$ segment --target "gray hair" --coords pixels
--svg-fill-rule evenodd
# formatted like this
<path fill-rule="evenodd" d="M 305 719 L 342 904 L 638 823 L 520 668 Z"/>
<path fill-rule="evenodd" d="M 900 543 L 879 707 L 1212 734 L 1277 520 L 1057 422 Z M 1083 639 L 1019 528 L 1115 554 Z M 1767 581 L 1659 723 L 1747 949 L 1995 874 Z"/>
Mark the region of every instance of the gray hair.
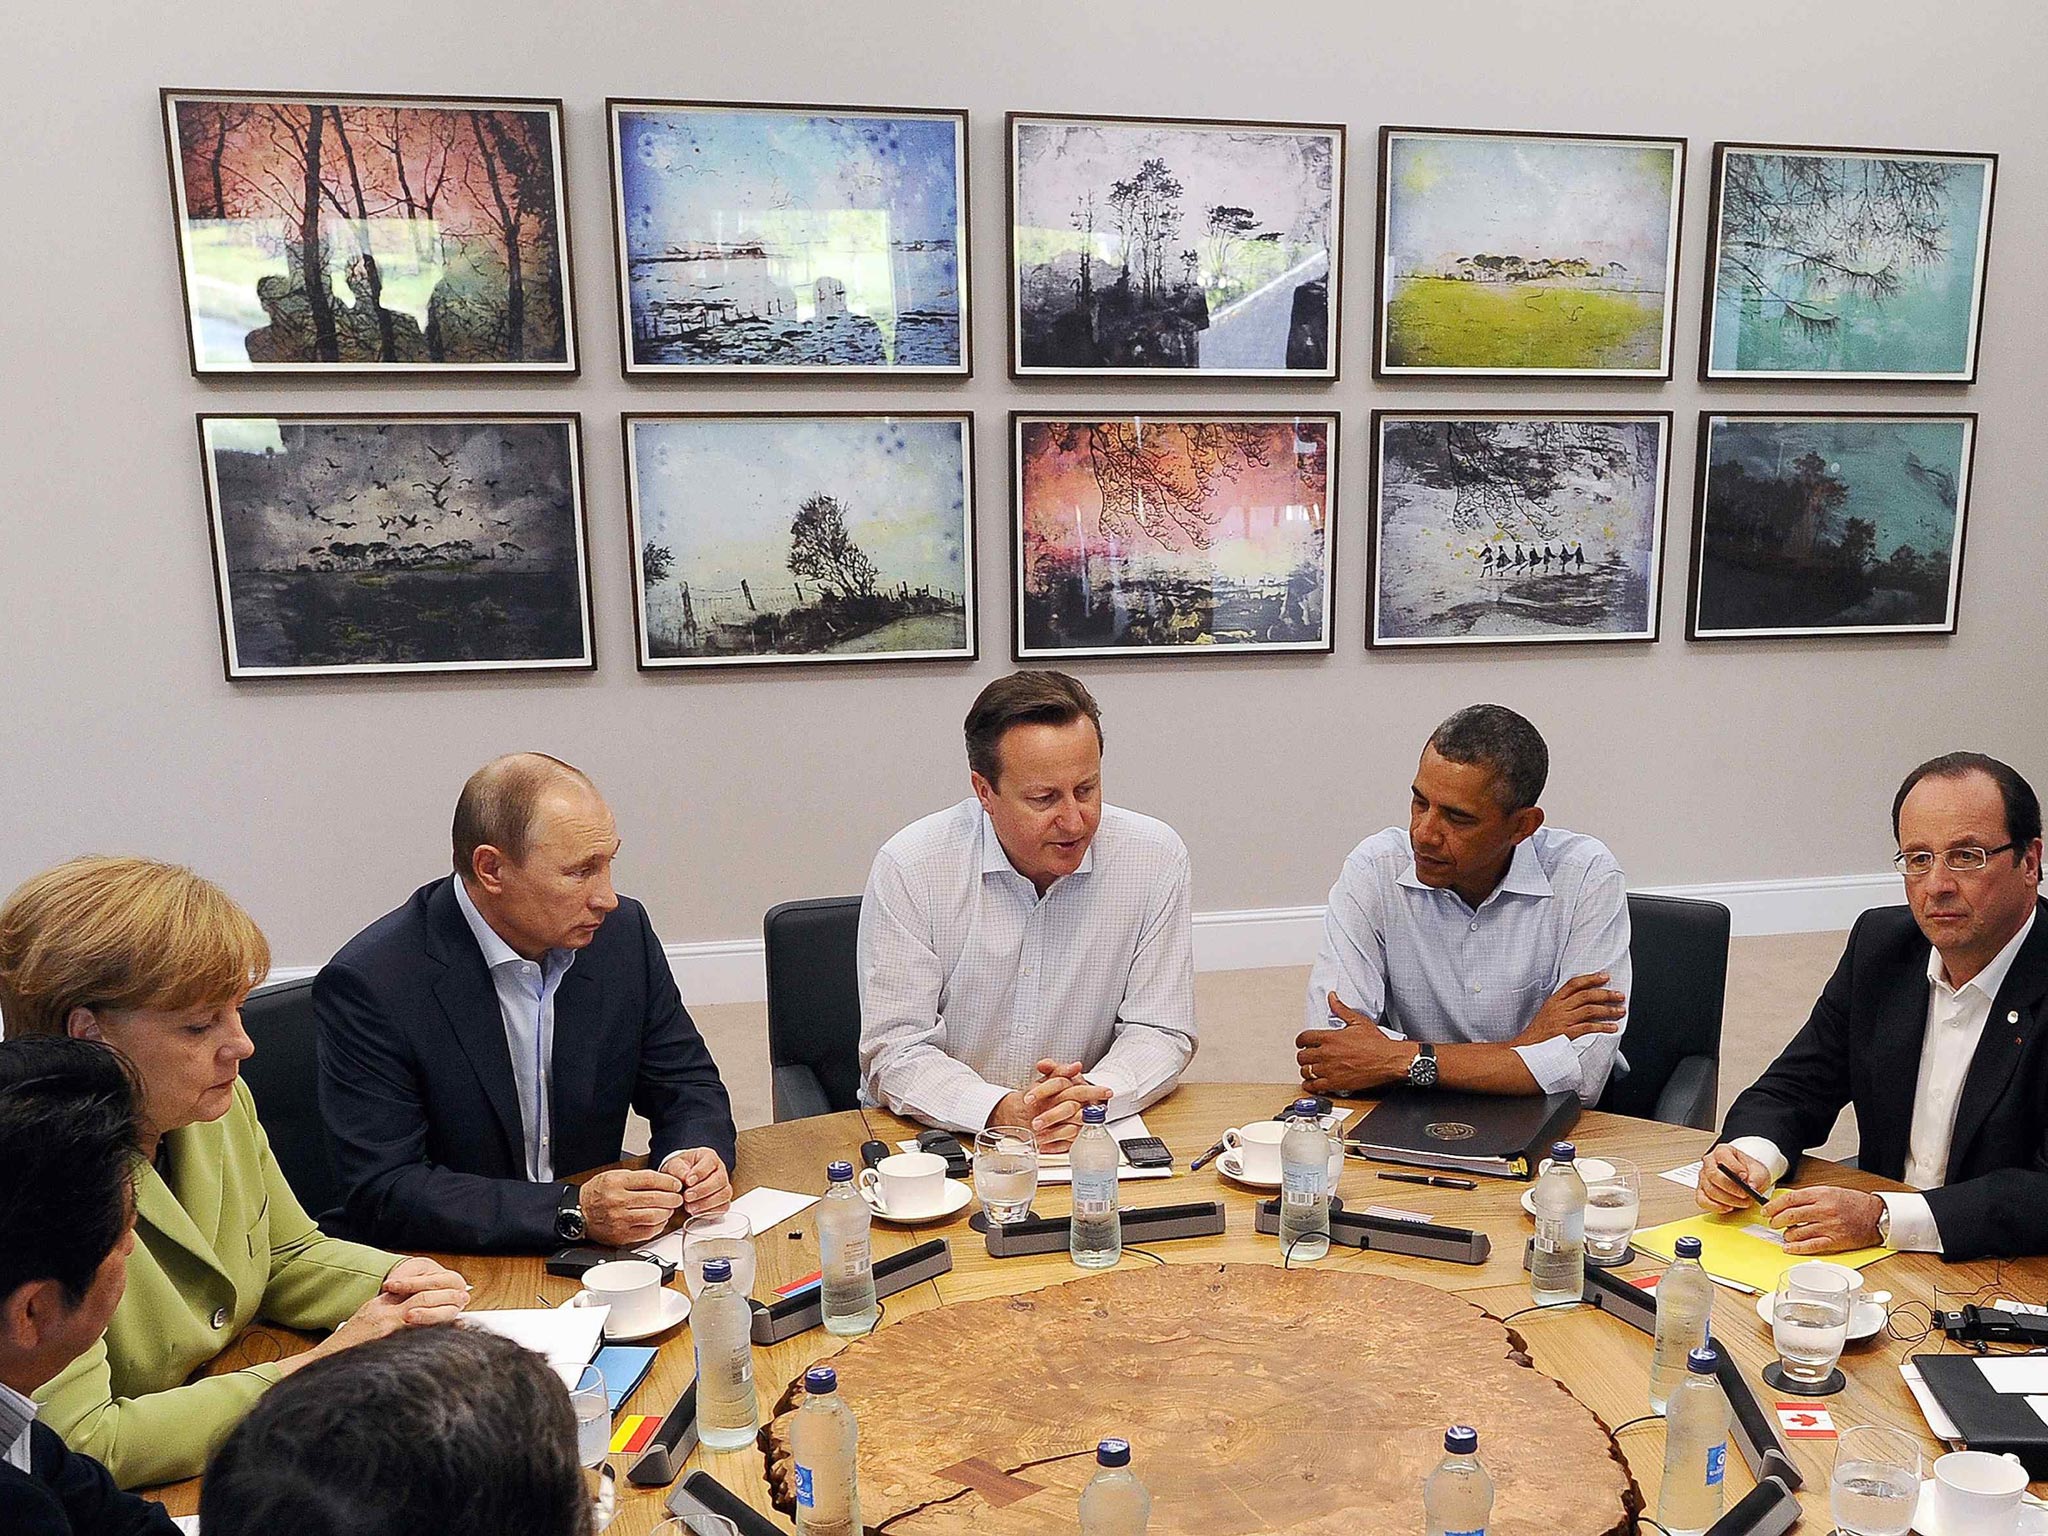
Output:
<path fill-rule="evenodd" d="M 1504 810 L 1514 812 L 1536 805 L 1548 779 L 1549 757 L 1545 740 L 1529 720 L 1506 707 L 1494 704 L 1481 704 L 1465 707 L 1444 720 L 1435 730 L 1427 745 L 1442 758 L 1456 764 L 1484 766 L 1494 774 L 1494 791 Z"/>

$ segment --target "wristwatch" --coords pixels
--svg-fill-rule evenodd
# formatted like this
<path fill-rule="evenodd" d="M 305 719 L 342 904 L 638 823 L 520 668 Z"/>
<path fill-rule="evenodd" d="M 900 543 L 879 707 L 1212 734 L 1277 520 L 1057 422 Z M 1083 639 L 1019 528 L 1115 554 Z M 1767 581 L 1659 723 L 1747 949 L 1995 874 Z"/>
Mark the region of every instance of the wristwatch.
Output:
<path fill-rule="evenodd" d="M 586 1221 L 580 1207 L 580 1192 L 574 1185 L 566 1187 L 556 1212 L 554 1225 L 557 1236 L 566 1242 L 578 1242 L 584 1239 L 587 1233 Z"/>
<path fill-rule="evenodd" d="M 1407 1073 L 1407 1080 L 1411 1085 L 1424 1088 L 1434 1087 L 1438 1080 L 1438 1064 L 1434 1044 L 1425 1042 L 1419 1045 L 1417 1054 L 1411 1061 Z"/>

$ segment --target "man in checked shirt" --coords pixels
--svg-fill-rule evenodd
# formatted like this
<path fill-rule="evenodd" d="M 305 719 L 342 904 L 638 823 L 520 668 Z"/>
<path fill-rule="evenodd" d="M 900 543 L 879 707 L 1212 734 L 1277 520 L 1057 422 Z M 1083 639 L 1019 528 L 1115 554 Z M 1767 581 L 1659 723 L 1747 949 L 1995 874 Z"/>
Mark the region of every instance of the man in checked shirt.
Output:
<path fill-rule="evenodd" d="M 1078 1133 L 1083 1105 L 1104 1102 L 1111 1120 L 1136 1113 L 1171 1091 L 1196 1049 L 1188 852 L 1163 822 L 1102 802 L 1100 709 L 1080 681 L 1054 670 L 1024 670 L 987 685 L 964 722 L 972 796 L 903 829 L 878 853 L 863 897 L 858 938 L 863 1098 L 910 1117 L 969 1134 L 990 1125 L 1031 1127 L 1042 1151 L 1064 1151 Z"/>

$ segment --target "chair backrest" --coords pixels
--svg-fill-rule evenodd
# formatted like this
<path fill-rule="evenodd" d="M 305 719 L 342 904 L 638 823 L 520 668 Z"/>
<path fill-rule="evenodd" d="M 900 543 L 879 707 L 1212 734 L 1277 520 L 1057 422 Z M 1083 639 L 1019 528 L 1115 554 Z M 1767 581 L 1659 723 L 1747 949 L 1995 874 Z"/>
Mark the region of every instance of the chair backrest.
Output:
<path fill-rule="evenodd" d="M 312 977 L 265 985 L 251 992 L 242 1007 L 243 1024 L 255 1047 L 255 1054 L 241 1066 L 273 1153 L 300 1204 L 317 1219 L 339 1208 L 342 1196 L 327 1130 L 318 1105 L 317 1032 L 311 1003 Z"/>
<path fill-rule="evenodd" d="M 849 896 L 787 902 L 769 909 L 764 920 L 770 1067 L 807 1066 L 816 1076 L 835 1112 L 858 1108 L 860 1013 L 856 957 L 856 940 L 861 897 Z"/>
<path fill-rule="evenodd" d="M 1660 1094 L 1680 1061 L 1693 1055 L 1719 1059 L 1731 921 L 1729 909 L 1717 902 L 1632 893 L 1627 897 L 1630 920 L 1632 981 L 1628 1020 L 1622 1050 L 1631 1070 L 1624 1076 L 1611 1080 L 1597 1108 L 1618 1113 L 1652 1118 Z"/>

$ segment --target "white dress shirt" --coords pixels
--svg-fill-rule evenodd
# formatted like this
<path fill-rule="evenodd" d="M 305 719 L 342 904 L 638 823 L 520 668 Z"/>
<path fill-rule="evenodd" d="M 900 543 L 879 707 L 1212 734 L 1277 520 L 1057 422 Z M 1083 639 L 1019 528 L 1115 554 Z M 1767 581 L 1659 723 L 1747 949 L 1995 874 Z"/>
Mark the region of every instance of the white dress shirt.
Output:
<path fill-rule="evenodd" d="M 462 877 L 454 880 L 456 900 L 482 952 L 498 1001 L 507 1039 L 523 1122 L 527 1175 L 534 1182 L 553 1182 L 551 1086 L 556 994 L 563 977 L 576 960 L 574 950 L 550 949 L 539 964 L 521 957 L 489 924 L 475 906 Z"/>
<path fill-rule="evenodd" d="M 1054 881 L 1042 895 L 1012 865 L 979 802 L 972 797 L 899 831 L 878 853 L 864 894 L 858 930 L 862 1099 L 951 1130 L 979 1131 L 1005 1094 L 1031 1086 L 1040 1058 L 1083 1062 L 1089 1081 L 1113 1090 L 1107 1113 L 1113 1119 L 1136 1113 L 1171 1089 L 1195 1051 L 1189 863 L 1181 838 L 1159 820 L 1108 805 L 1076 872 Z"/>
<path fill-rule="evenodd" d="M 5 1447 L 0 1459 L 17 1470 L 26 1473 L 31 1470 L 30 1428 L 37 1418 L 37 1406 L 34 1401 L 0 1382 L 0 1445 Z"/>
<path fill-rule="evenodd" d="M 2031 917 L 1984 969 L 1960 988 L 1949 985 L 1939 950 L 1930 950 L 1927 972 L 1930 984 L 1927 1022 L 1916 1082 L 1903 1181 L 1922 1191 L 1946 1184 L 1960 1094 L 1997 994 L 2037 919 Z M 1901 1251 L 1942 1252 L 1943 1242 L 1929 1202 L 1919 1193 L 1880 1193 L 1889 1214 L 1888 1246 Z M 1728 1143 L 1767 1168 L 1769 1184 L 1777 1182 L 1789 1168 L 1789 1157 L 1767 1138 L 1746 1135 Z"/>
<path fill-rule="evenodd" d="M 1322 940 L 1306 999 L 1305 1028 L 1338 1026 L 1327 1005 L 1328 993 L 1373 1019 L 1393 1038 L 1439 1043 L 1507 1042 L 1519 1034 L 1564 981 L 1578 975 L 1606 972 L 1609 988 L 1628 996 L 1632 983 L 1626 879 L 1609 850 L 1593 837 L 1545 826 L 1517 845 L 1502 882 L 1474 910 L 1455 891 L 1427 886 L 1418 876 L 1408 831 L 1392 827 L 1363 840 L 1348 857 L 1328 899 Z M 1543 1093 L 1575 1091 L 1585 1105 L 1596 1103 L 1615 1069 L 1626 1018 L 1612 1032 L 1549 1039 L 1514 1049 Z"/>

